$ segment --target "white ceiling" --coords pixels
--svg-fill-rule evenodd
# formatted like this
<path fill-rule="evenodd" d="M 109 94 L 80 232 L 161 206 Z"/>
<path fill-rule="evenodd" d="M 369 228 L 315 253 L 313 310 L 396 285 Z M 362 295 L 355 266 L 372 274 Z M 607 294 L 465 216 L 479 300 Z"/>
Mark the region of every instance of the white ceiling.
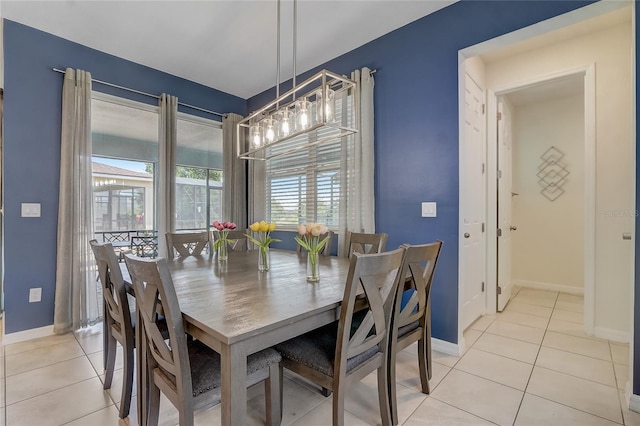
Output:
<path fill-rule="evenodd" d="M 56 35 L 104 52 L 215 88 L 243 98 L 247 98 L 276 85 L 276 18 L 277 4 L 275 0 L 154 1 L 3 1 L 0 9 L 3 17 Z M 428 14 L 452 4 L 456 0 L 298 0 L 296 74 L 304 72 Z M 281 19 L 281 81 L 291 78 L 293 71 L 293 0 L 283 0 Z"/>

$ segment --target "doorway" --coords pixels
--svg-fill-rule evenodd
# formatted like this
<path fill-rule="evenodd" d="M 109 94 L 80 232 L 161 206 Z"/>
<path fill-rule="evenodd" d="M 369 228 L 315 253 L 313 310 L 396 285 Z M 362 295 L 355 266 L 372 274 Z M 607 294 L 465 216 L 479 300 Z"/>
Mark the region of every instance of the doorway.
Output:
<path fill-rule="evenodd" d="M 587 201 L 595 198 L 593 179 L 586 181 L 586 176 L 595 177 L 595 165 L 592 156 L 587 157 L 585 152 L 593 152 L 595 139 L 585 137 L 585 133 L 593 134 L 594 119 L 585 116 L 585 111 L 592 110 L 593 99 L 585 99 L 585 86 L 592 83 L 592 69 L 587 70 L 511 89 L 495 95 L 497 114 L 495 123 L 497 178 L 496 272 L 497 276 L 497 311 L 502 312 L 509 301 L 514 286 L 581 295 L 585 294 L 585 282 L 593 283 L 592 267 L 594 263 L 593 245 L 584 243 L 593 240 L 594 226 L 591 213 L 594 207 Z M 593 318 L 593 305 L 588 305 L 585 311 L 587 318 Z M 593 289 L 587 285 L 587 293 Z"/>
<path fill-rule="evenodd" d="M 606 75 L 612 70 L 631 70 L 630 54 L 632 50 L 631 7 L 613 7 L 600 3 L 584 8 L 590 16 L 569 16 L 528 29 L 524 35 L 515 33 L 461 51 L 459 59 L 461 98 L 466 73 L 470 72 L 486 91 L 487 140 L 496 141 L 498 129 L 494 121 L 498 111 L 498 97 L 523 88 L 574 75 L 583 75 L 585 100 L 584 203 L 584 229 L 595 230 L 591 234 L 584 232 L 584 284 L 586 333 L 612 340 L 628 341 L 630 336 L 633 258 L 633 243 L 623 242 L 623 234 L 634 232 L 634 221 L 630 214 L 635 211 L 634 181 L 635 159 L 633 141 L 634 120 L 630 109 L 633 80 L 632 74 Z M 488 143 L 486 158 L 486 206 L 483 223 L 487 223 L 487 233 L 483 236 L 486 253 L 486 271 L 478 271 L 486 278 L 485 313 L 495 313 L 498 309 L 498 239 L 498 183 L 497 144 Z M 459 350 L 464 351 L 462 298 L 465 283 L 461 279 L 469 274 L 462 249 L 464 235 L 460 232 L 460 289 Z M 465 195 L 464 173 L 460 171 L 461 224 L 466 207 L 462 200 Z M 592 173 L 587 171 L 588 164 L 594 164 Z M 463 159 L 464 145 L 461 140 L 460 148 Z M 460 98 L 460 117 L 464 115 Z M 566 35 L 578 28 L 570 38 Z M 587 253 L 595 253 L 590 261 Z M 565 37 L 555 38 L 560 32 Z M 618 184 L 623 175 L 625 180 Z"/>

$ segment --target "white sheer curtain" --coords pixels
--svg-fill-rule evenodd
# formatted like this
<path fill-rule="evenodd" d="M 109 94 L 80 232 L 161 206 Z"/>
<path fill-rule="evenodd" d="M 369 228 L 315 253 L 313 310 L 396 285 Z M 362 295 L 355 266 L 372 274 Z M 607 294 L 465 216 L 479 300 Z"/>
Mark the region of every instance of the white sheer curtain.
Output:
<path fill-rule="evenodd" d="M 175 181 L 177 134 L 177 110 L 178 98 L 167 94 L 161 94 L 159 101 L 159 149 L 158 172 L 158 199 L 157 203 L 158 215 L 158 256 L 163 257 L 167 257 L 168 253 L 165 236 L 166 233 L 175 231 Z"/>
<path fill-rule="evenodd" d="M 247 220 L 247 188 L 246 165 L 247 161 L 238 159 L 236 124 L 244 117 L 230 112 L 223 117 L 223 218 L 213 218 L 216 220 L 223 221 L 230 221 L 236 223 L 239 229 L 246 229 L 248 225 Z"/>
<path fill-rule="evenodd" d="M 341 209 L 338 241 L 339 255 L 343 255 L 346 231 L 375 233 L 374 165 L 374 79 L 370 69 L 365 67 L 360 70 L 353 71 L 350 78 L 358 83 L 359 91 L 359 119 L 359 132 L 348 137 L 348 141 L 344 145 L 343 157 L 345 161 L 342 166 L 343 176 L 346 176 L 347 184 L 341 188 L 343 204 Z"/>
<path fill-rule="evenodd" d="M 60 334 L 75 330 L 96 323 L 100 318 L 101 297 L 98 293 L 95 271 L 95 264 L 89 242 L 94 237 L 92 211 L 93 198 L 92 187 L 91 110 L 91 76 L 88 72 L 67 68 L 64 77 L 62 97 L 62 113 L 60 183 L 57 238 L 56 282 L 54 316 L 54 332 Z"/>

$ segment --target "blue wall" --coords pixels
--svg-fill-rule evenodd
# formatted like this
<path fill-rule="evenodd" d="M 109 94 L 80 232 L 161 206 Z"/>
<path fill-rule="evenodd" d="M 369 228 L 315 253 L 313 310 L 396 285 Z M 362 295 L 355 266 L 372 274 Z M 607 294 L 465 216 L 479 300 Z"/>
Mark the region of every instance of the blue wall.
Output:
<path fill-rule="evenodd" d="M 124 60 L 13 22 L 4 20 L 5 89 L 4 114 L 4 189 L 5 205 L 4 234 L 5 248 L 4 291 L 6 316 L 5 331 L 11 333 L 52 324 L 54 302 L 60 149 L 62 74 L 53 72 L 52 68 L 64 69 L 68 67 L 84 69 L 91 72 L 94 78 L 153 94 L 168 93 L 177 96 L 182 102 L 218 112 L 246 114 L 246 100 L 165 73 Z M 94 83 L 94 90 L 156 105 L 158 100 Z M 20 205 L 24 202 L 41 202 L 41 218 L 20 218 Z M 29 287 L 42 287 L 42 302 L 28 304 Z M 181 111 L 207 117 L 206 113 L 180 108 Z M 218 116 L 208 117 L 219 120 Z"/>
<path fill-rule="evenodd" d="M 389 233 L 387 249 L 395 248 L 404 243 L 423 243 L 436 239 L 444 241 L 432 289 L 433 303 L 433 337 L 457 343 L 458 291 L 458 156 L 458 51 L 462 49 L 591 3 L 578 1 L 461 1 L 412 23 L 331 61 L 305 74 L 300 81 L 323 68 L 348 76 L 351 71 L 365 66 L 379 71 L 375 74 L 375 172 L 376 231 Z M 274 96 L 274 89 L 248 99 L 248 111 L 257 109 Z M 421 201 L 437 201 L 438 218 L 421 218 Z"/>

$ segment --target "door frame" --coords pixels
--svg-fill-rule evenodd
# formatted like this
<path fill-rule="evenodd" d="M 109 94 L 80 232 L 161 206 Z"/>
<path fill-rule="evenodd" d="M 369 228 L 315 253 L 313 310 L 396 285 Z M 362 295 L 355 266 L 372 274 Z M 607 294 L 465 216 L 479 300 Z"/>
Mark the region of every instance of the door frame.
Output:
<path fill-rule="evenodd" d="M 604 2 L 600 1 L 561 15 L 556 16 L 521 29 L 492 38 L 474 45 L 463 48 L 458 51 L 458 88 L 459 140 L 464 136 L 462 131 L 464 112 L 464 76 L 466 72 L 466 60 L 495 50 L 525 40 L 610 12 L 630 5 L 635 8 L 635 3 L 630 1 L 612 2 Z M 458 353 L 463 354 L 465 347 L 462 325 L 462 287 L 459 279 L 457 288 L 458 294 Z M 463 264 L 458 248 L 458 277 Z M 464 213 L 460 207 L 459 214 L 459 224 L 465 212 Z M 593 324 L 593 318 L 589 318 L 584 322 Z M 633 339 L 633 319 L 632 318 L 631 338 Z M 631 297 L 634 298 L 634 288 L 632 288 Z M 459 147 L 462 148 L 462 141 L 459 141 Z M 460 151 L 458 155 L 462 156 L 464 152 Z M 591 306 L 595 300 L 589 300 Z M 633 340 L 629 346 L 633 347 Z M 632 317 L 634 317 L 632 305 Z M 589 284 L 593 287 L 593 283 Z"/>
<path fill-rule="evenodd" d="M 487 89 L 487 117 L 497 117 L 498 97 L 512 92 L 560 78 L 576 75 L 584 76 L 584 220 L 584 319 L 585 333 L 594 335 L 595 321 L 595 252 L 596 180 L 596 112 L 595 63 L 583 66 L 565 69 L 531 78 L 514 84 L 492 89 Z M 497 194 L 495 190 L 497 186 L 497 126 L 487 125 L 487 207 L 487 223 L 497 223 Z M 487 267 L 487 313 L 496 313 L 496 305 L 491 306 L 489 300 L 497 300 L 497 272 L 496 268 Z M 489 243 L 497 240 L 497 227 L 487 226 L 487 265 L 497 265 L 497 245 Z"/>

